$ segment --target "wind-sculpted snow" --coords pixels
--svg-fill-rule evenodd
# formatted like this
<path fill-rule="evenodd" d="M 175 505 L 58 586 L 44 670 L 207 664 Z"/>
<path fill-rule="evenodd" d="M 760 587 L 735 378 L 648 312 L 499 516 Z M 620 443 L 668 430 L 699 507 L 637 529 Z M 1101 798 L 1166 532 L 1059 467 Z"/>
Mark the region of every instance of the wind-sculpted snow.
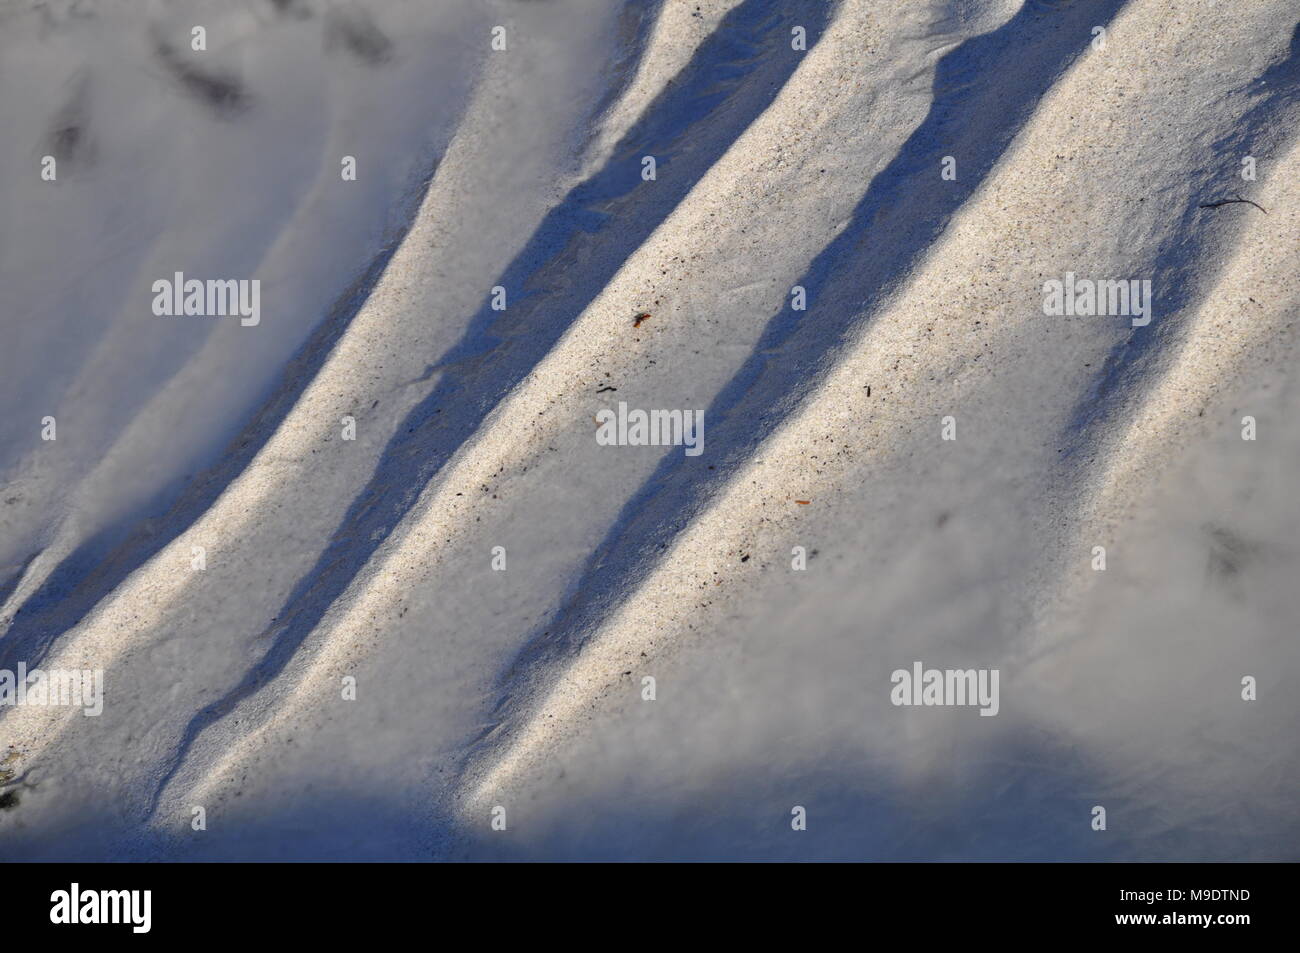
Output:
<path fill-rule="evenodd" d="M 1300 10 L 1292 0 L 1229 5 L 1200 0 L 712 0 L 690 3 L 326 4 L 297 0 L 238 9 L 175 2 L 149 14 L 109 3 L 92 18 L 0 6 L 5 314 L 0 668 L 103 671 L 103 714 L 39 703 L 0 708 L 1 856 L 24 859 L 1295 859 L 1295 650 L 1300 384 L 1293 369 L 1300 300 Z M 260 322 L 151 311 L 151 283 L 174 275 L 261 279 Z M 899 703 L 897 674 L 928 670 L 998 673 L 996 705 Z M 1101 289 L 1057 315 L 1045 300 L 1052 282 Z M 206 19 L 210 58 L 193 56 L 186 25 Z M 6 75 L 44 69 L 41 92 L 15 92 Z M 1151 288 L 1147 324 L 1128 285 Z M 54 155 L 57 183 L 27 172 Z"/>

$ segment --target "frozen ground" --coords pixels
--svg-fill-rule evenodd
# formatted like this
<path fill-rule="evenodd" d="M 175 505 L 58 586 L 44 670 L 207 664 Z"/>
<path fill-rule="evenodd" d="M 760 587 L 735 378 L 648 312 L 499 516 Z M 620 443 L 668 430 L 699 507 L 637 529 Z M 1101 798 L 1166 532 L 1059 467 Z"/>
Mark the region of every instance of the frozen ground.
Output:
<path fill-rule="evenodd" d="M 1300 385 L 1295 350 L 1300 291 L 1300 0 L 662 0 L 51 2 L 0 0 L 0 598 L 0 669 L 104 669 L 103 715 L 40 704 L 0 708 L 0 857 L 16 859 L 422 859 L 1297 860 L 1300 621 Z M 153 314 L 151 283 L 174 274 L 261 280 L 261 321 Z M 704 449 L 597 445 L 595 415 L 616 405 L 704 410 Z M 890 673 L 914 666 L 999 670 L 1000 709 L 894 706 Z M 1066 276 L 1151 281 L 1152 318 L 1044 314 L 1043 284 Z"/>

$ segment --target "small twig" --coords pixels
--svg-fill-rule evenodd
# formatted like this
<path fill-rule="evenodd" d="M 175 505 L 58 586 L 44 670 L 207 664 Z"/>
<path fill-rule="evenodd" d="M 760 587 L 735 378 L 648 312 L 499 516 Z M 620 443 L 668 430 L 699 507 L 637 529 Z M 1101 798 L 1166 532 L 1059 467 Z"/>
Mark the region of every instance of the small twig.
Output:
<path fill-rule="evenodd" d="M 1267 211 L 1257 203 L 1253 201 L 1245 199 L 1238 195 L 1236 198 L 1228 199 L 1206 204 L 1199 205 L 1199 208 L 1217 208 L 1229 204 L 1235 204 L 1239 203 L 1252 205 L 1267 215 Z"/>

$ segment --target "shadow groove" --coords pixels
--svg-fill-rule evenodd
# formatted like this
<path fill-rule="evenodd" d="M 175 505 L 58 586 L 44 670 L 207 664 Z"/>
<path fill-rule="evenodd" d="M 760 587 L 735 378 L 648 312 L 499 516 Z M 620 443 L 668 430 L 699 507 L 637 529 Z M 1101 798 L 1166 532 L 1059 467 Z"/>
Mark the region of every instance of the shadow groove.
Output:
<path fill-rule="evenodd" d="M 728 14 L 682 70 L 618 144 L 606 165 L 571 191 L 547 217 L 497 282 L 507 290 L 508 311 L 496 312 L 485 302 L 460 340 L 423 378 L 442 374 L 436 386 L 401 422 L 366 488 L 356 497 L 315 566 L 304 576 L 275 617 L 268 649 L 234 688 L 195 715 L 155 789 L 150 815 L 201 733 L 281 673 L 326 612 L 414 504 L 423 489 L 498 404 L 538 364 L 630 256 L 674 210 L 702 176 L 770 104 L 806 54 L 790 49 L 790 25 L 803 25 L 815 43 L 836 5 L 820 0 L 746 0 Z M 657 157 L 657 180 L 641 181 L 641 157 L 648 154 Z"/>
<path fill-rule="evenodd" d="M 626 505 L 561 600 L 561 608 L 536 631 L 501 678 L 494 724 L 471 749 L 464 766 L 469 771 L 488 737 L 512 730 L 522 704 L 568 662 L 625 596 L 626 580 L 644 578 L 670 544 L 700 513 L 761 444 L 815 387 L 841 347 L 857 335 L 993 168 L 1050 87 L 1089 46 L 1092 26 L 1108 24 L 1128 0 L 1030 0 L 1000 28 L 965 40 L 936 61 L 931 109 L 891 162 L 871 182 L 847 226 L 813 261 L 798 283 L 807 290 L 807 311 L 794 313 L 788 303 L 771 318 L 753 352 L 710 405 L 706 415 L 710 422 L 708 462 L 670 451 Z M 952 182 L 940 181 L 941 159 L 948 154 L 959 158 L 959 178 Z"/>

